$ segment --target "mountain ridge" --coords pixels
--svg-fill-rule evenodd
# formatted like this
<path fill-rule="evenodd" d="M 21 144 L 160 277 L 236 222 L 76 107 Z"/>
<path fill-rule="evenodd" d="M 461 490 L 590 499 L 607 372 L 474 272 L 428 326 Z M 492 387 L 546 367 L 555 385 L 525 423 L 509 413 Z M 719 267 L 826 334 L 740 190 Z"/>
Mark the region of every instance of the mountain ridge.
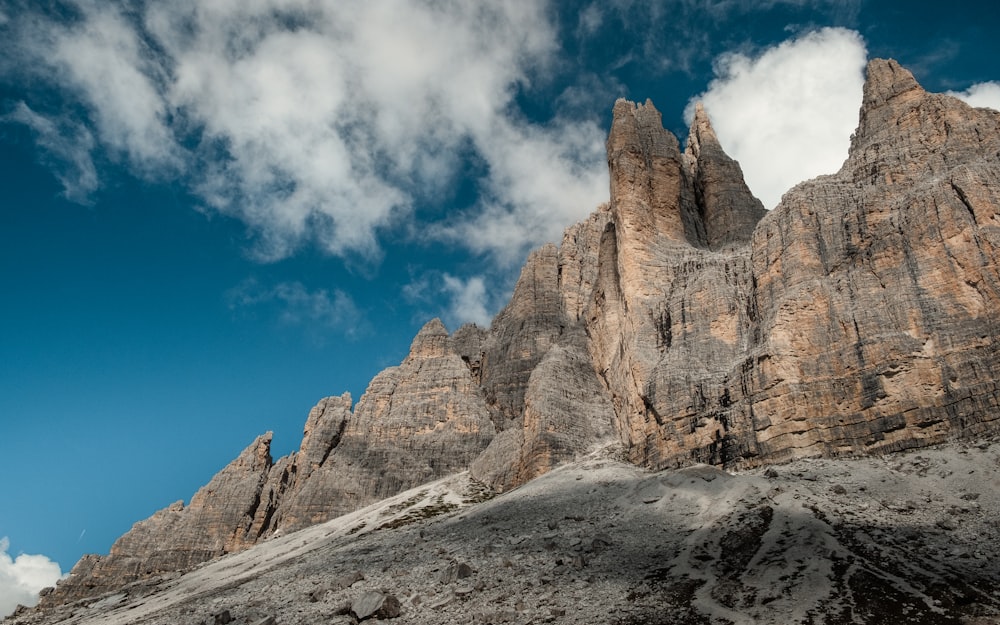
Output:
<path fill-rule="evenodd" d="M 948 96 L 927 93 L 895 61 L 871 60 L 858 122 L 848 158 L 839 172 L 802 183 L 787 192 L 776 210 L 767 213 L 746 186 L 739 165 L 722 151 L 705 111 L 698 106 L 684 152 L 651 103 L 616 102 L 607 145 L 611 182 L 611 202 L 567 230 L 560 247 L 550 243 L 529 255 L 509 303 L 486 329 L 466 325 L 449 335 L 438 319 L 421 328 L 405 361 L 376 375 L 353 411 L 349 394 L 322 399 L 309 414 L 299 451 L 276 461 L 270 457 L 270 434 L 263 434 L 184 505 L 179 502 L 138 523 L 105 556 L 86 556 L 41 604 L 41 610 L 111 591 L 128 583 L 176 571 L 333 518 L 468 467 L 473 478 L 499 492 L 512 489 L 611 442 L 619 445 L 630 462 L 653 470 L 702 463 L 728 468 L 748 468 L 802 458 L 881 454 L 997 431 L 1000 414 L 1000 327 L 992 311 L 1000 309 L 1000 277 L 995 260 L 1000 231 L 1000 113 L 972 108 Z"/>
<path fill-rule="evenodd" d="M 993 557 L 1000 542 L 1000 494 L 992 486 L 1000 476 L 1000 437 L 993 435 L 974 441 L 956 441 L 881 457 L 799 459 L 780 466 L 729 473 L 704 464 L 652 472 L 625 461 L 610 447 L 561 466 L 513 490 L 494 496 L 465 471 L 415 488 L 345 515 L 207 562 L 185 574 L 173 573 L 143 580 L 82 601 L 21 612 L 9 622 L 19 625 L 62 623 L 84 625 L 195 625 L 213 622 L 357 625 L 373 597 L 397 608 L 401 622 L 423 625 L 544 622 L 631 625 L 910 623 L 928 625 L 993 625 L 1000 616 L 1000 563 Z M 393 618 L 389 610 L 377 622 Z"/>

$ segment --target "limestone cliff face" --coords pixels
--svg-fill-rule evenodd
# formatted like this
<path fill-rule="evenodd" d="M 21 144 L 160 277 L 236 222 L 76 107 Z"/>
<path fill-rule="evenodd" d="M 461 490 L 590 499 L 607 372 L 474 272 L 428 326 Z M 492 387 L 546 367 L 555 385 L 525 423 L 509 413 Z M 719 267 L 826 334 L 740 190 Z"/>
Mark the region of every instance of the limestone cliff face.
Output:
<path fill-rule="evenodd" d="M 518 485 L 612 438 L 611 409 L 607 394 L 590 364 L 586 335 L 578 317 L 586 292 L 595 279 L 596 265 L 586 252 L 586 245 L 595 239 L 594 229 L 602 227 L 603 220 L 600 215 L 570 230 L 563 251 L 550 244 L 531 254 L 522 272 L 510 302 L 495 318 L 488 337 L 484 342 L 481 363 L 482 381 L 498 431 L 496 438 L 471 467 L 474 476 L 500 491 Z"/>
<path fill-rule="evenodd" d="M 895 61 L 871 61 L 857 131 L 841 171 L 798 185 L 768 214 L 749 192 L 738 164 L 725 154 L 703 109 L 698 106 L 684 152 L 651 103 L 617 102 L 607 144 L 612 201 L 567 230 L 560 246 L 546 245 L 529 256 L 510 301 L 487 329 L 467 325 L 450 336 L 437 319 L 420 330 L 405 361 L 376 375 L 353 411 L 349 395 L 324 399 L 308 414 L 300 451 L 272 463 L 269 434 L 258 439 L 184 506 L 179 503 L 138 524 L 103 557 L 85 557 L 42 605 L 107 592 L 142 577 L 185 568 L 266 538 L 334 517 L 440 476 L 469 468 L 475 478 L 499 490 L 509 489 L 611 441 L 620 442 L 632 462 L 656 468 L 699 462 L 725 466 L 746 466 L 804 457 L 893 451 L 1000 428 L 1000 270 L 1000 112 L 971 108 L 950 97 L 927 93 Z"/>
<path fill-rule="evenodd" d="M 1000 128 L 996 111 L 972 109 L 954 98 L 926 93 L 895 61 L 871 62 L 858 129 L 842 171 L 797 186 L 755 229 L 747 247 L 739 247 L 735 224 L 752 222 L 760 212 L 734 174 L 718 175 L 737 165 L 717 150 L 702 110 L 697 113 L 686 155 L 699 158 L 690 168 L 711 251 L 677 244 L 676 238 L 622 230 L 637 202 L 612 203 L 613 223 L 601 245 L 602 271 L 589 322 L 595 365 L 606 377 L 632 460 L 659 467 L 697 461 L 730 465 L 760 464 L 802 456 L 891 451 L 994 428 L 997 420 L 997 280 L 996 254 Z M 635 178 L 631 167 L 618 172 L 612 156 L 612 185 Z M 608 149 L 637 142 L 611 136 Z M 644 134 L 633 126 L 615 125 L 630 135 Z"/>
<path fill-rule="evenodd" d="M 611 219 L 603 234 L 597 254 L 599 273 L 586 321 L 594 364 L 613 399 L 617 426 L 632 460 L 657 467 L 681 459 L 719 463 L 724 459 L 719 431 L 728 427 L 729 405 L 723 398 L 730 374 L 750 345 L 752 307 L 747 304 L 752 284 L 747 243 L 764 210 L 746 187 L 739 166 L 723 152 L 702 109 L 697 111 L 686 153 L 681 155 L 676 141 L 643 139 L 666 133 L 650 104 L 638 106 L 619 100 L 608 144 L 611 185 Z M 646 190 L 657 189 L 652 200 Z M 650 163 L 644 170 L 635 163 Z"/>
<path fill-rule="evenodd" d="M 1000 112 L 970 107 L 952 97 L 926 93 L 908 72 L 892 61 L 873 61 L 869 66 L 860 119 L 848 159 L 838 174 L 805 183 L 791 190 L 754 233 L 752 256 L 761 339 L 751 352 L 754 365 L 743 412 L 752 418 L 753 433 L 761 455 L 770 457 L 886 451 L 921 445 L 995 426 L 998 413 L 1000 275 L 997 268 L 997 245 L 1000 240 Z"/>
<path fill-rule="evenodd" d="M 425 325 L 413 341 L 409 355 L 399 366 L 387 369 L 374 378 L 347 421 L 335 451 L 289 500 L 288 513 L 278 517 L 278 528 L 292 530 L 340 515 L 434 479 L 466 469 L 491 441 L 495 431 L 487 410 L 483 394 L 472 378 L 470 368 L 455 350 L 451 339 L 441 322 L 436 319 Z"/>

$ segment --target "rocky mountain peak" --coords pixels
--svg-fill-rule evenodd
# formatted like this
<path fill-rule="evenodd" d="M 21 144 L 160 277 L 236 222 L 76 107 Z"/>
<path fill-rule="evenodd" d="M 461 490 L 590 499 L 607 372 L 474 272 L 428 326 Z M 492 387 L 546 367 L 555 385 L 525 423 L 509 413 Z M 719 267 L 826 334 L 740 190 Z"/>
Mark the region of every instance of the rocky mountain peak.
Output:
<path fill-rule="evenodd" d="M 613 109 L 613 119 L 607 142 L 609 156 L 623 152 L 645 154 L 652 158 L 679 155 L 680 149 L 678 140 L 674 135 L 663 128 L 662 115 L 648 98 L 645 103 L 638 104 L 624 99 L 617 99 Z"/>
<path fill-rule="evenodd" d="M 747 244 L 757 223 L 766 213 L 762 204 L 751 192 L 746 184 L 740 165 L 725 152 L 721 145 L 703 105 L 699 102 L 695 107 L 695 114 L 689 132 L 685 155 L 694 186 L 696 203 L 704 230 L 704 243 L 711 249 L 716 250 L 724 247 Z"/>
<path fill-rule="evenodd" d="M 611 206 L 619 229 L 619 250 L 639 263 L 649 264 L 648 253 L 654 240 L 670 241 L 700 248 L 718 249 L 729 246 L 746 244 L 755 225 L 766 212 L 746 186 L 740 166 L 724 152 L 703 105 L 697 104 L 685 152 L 681 154 L 677 138 L 663 127 L 660 114 L 649 101 L 640 105 L 620 99 L 615 105 L 612 127 L 607 144 L 611 183 Z"/>
<path fill-rule="evenodd" d="M 866 70 L 866 79 L 863 91 L 862 109 L 868 109 L 875 108 L 895 98 L 900 97 L 912 92 L 912 97 L 918 97 L 924 93 L 923 89 L 918 83 L 911 72 L 892 59 L 873 59 L 868 62 Z"/>
<path fill-rule="evenodd" d="M 639 105 L 620 99 L 615 104 L 612 125 L 606 145 L 610 174 L 610 202 L 621 231 L 634 236 L 637 244 L 633 246 L 625 242 L 625 247 L 641 261 L 646 240 L 650 237 L 668 239 L 678 243 L 699 244 L 704 237 L 697 219 L 692 188 L 688 183 L 677 138 L 663 127 L 661 116 L 650 101 Z"/>
<path fill-rule="evenodd" d="M 618 445 L 631 462 L 654 469 L 699 464 L 745 468 L 806 458 L 884 454 L 1000 430 L 1000 269 L 1000 112 L 971 108 L 952 97 L 925 92 L 894 60 L 872 62 L 849 158 L 839 173 L 799 184 L 768 215 L 746 186 L 739 164 L 724 152 L 705 109 L 698 106 L 684 153 L 651 103 L 616 102 L 607 145 L 612 201 L 566 231 L 561 246 L 547 245 L 529 255 L 510 302 L 486 329 L 466 325 L 450 337 L 440 320 L 431 320 L 418 332 L 404 361 L 377 374 L 352 412 L 350 395 L 326 398 L 309 412 L 299 452 L 272 462 L 269 432 L 259 437 L 183 506 L 171 506 L 136 524 L 104 557 L 85 557 L 42 606 L 71 602 L 252 546 L 270 537 L 331 519 L 445 475 L 463 471 L 494 490 L 507 490 L 600 449 Z"/>
<path fill-rule="evenodd" d="M 868 66 L 858 129 L 852 138 L 850 153 L 843 170 L 855 183 L 881 187 L 886 192 L 897 194 L 899 185 L 921 185 L 954 170 L 958 165 L 1000 160 L 1000 113 L 989 109 L 974 109 L 959 99 L 943 94 L 926 92 L 917 82 L 911 73 L 892 60 L 873 59 Z"/>
<path fill-rule="evenodd" d="M 426 323 L 417 334 L 411 344 L 409 359 L 439 357 L 450 351 L 450 338 L 448 332 L 440 318 L 434 318 Z"/>
<path fill-rule="evenodd" d="M 269 431 L 256 438 L 255 441 L 245 448 L 237 458 L 231 465 L 234 470 L 256 472 L 265 471 L 271 467 L 273 462 L 270 452 L 270 449 L 274 433 Z"/>
<path fill-rule="evenodd" d="M 721 149 L 718 139 L 705 108 L 701 102 L 696 102 L 694 116 L 689 132 L 686 150 L 696 161 L 700 155 L 702 145 L 707 144 L 713 146 L 717 146 Z"/>

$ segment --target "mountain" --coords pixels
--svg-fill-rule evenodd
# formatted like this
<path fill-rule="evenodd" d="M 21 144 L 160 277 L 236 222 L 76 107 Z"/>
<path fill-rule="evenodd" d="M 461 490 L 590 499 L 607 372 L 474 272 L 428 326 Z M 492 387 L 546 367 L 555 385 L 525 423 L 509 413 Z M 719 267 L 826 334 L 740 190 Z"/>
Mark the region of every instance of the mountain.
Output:
<path fill-rule="evenodd" d="M 423 326 L 403 363 L 377 374 L 354 409 L 349 395 L 323 399 L 309 414 L 299 452 L 275 461 L 270 454 L 270 433 L 261 436 L 185 505 L 181 501 L 136 524 L 105 556 L 86 556 L 41 603 L 39 614 L 184 571 L 219 556 L 290 539 L 281 537 L 468 469 L 468 480 L 496 492 L 505 492 L 615 445 L 630 464 L 654 470 L 709 464 L 710 484 L 755 483 L 754 501 L 766 490 L 758 478 L 731 478 L 725 473 L 814 458 L 866 457 L 1000 432 L 998 335 L 1000 211 L 1000 113 L 927 92 L 895 61 L 873 60 L 869 65 L 858 127 L 842 170 L 795 186 L 770 213 L 749 192 L 738 164 L 725 154 L 703 109 L 698 108 L 683 152 L 651 103 L 616 102 L 607 145 L 611 184 L 610 203 L 567 231 L 560 246 L 548 245 L 530 254 L 510 301 L 487 329 L 467 325 L 450 335 L 437 319 Z M 772 526 L 776 508 L 760 503 L 689 522 L 718 525 L 710 558 L 735 558 L 731 575 L 743 581 L 760 546 L 730 555 L 726 535 Z M 826 580 L 851 586 L 853 610 L 862 610 L 849 544 L 818 537 L 804 548 L 827 549 L 823 566 L 844 569 Z M 731 612 L 744 602 L 761 607 L 763 594 L 747 595 L 745 582 L 729 600 Z M 871 573 L 910 599 L 941 594 L 905 589 Z M 670 543 L 693 558 L 695 545 Z M 697 498 L 707 510 L 718 491 Z M 853 463 L 828 464 L 832 476 Z M 981 592 L 971 602 L 996 607 Z M 647 478 L 622 466 L 636 484 Z M 708 593 L 691 586 L 688 599 Z"/>
<path fill-rule="evenodd" d="M 994 625 L 1000 617 L 1000 529 L 995 522 L 1000 515 L 1000 436 L 992 435 L 973 442 L 965 440 L 887 455 L 847 459 L 803 459 L 731 474 L 704 464 L 652 473 L 603 452 L 561 466 L 516 489 L 494 497 L 465 472 L 428 483 L 349 514 L 208 562 L 184 575 L 174 573 L 145 579 L 93 598 L 20 614 L 8 624 L 29 625 L 63 622 L 78 625 L 289 625 L 394 622 L 414 625 L 564 623 L 623 625 L 813 624 L 818 625 Z"/>

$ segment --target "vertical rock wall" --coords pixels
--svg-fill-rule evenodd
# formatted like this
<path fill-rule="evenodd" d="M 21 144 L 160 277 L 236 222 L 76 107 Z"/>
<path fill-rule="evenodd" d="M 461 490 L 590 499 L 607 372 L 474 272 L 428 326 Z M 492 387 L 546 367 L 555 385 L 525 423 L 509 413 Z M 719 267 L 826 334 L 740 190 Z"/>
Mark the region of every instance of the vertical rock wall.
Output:
<path fill-rule="evenodd" d="M 617 105 L 609 145 L 612 187 L 611 223 L 601 244 L 599 278 L 588 323 L 595 366 L 612 394 L 620 431 L 634 461 L 658 468 L 695 461 L 729 465 L 749 465 L 807 456 L 893 451 L 996 428 L 998 396 L 997 306 L 1000 289 L 996 260 L 1000 128 L 996 111 L 972 108 L 951 97 L 927 93 L 894 61 L 872 61 L 857 130 L 848 160 L 839 173 L 800 184 L 766 217 L 743 183 L 737 164 L 722 153 L 703 111 L 697 110 L 686 153 L 687 171 L 659 165 L 642 172 L 633 163 L 675 163 L 672 144 L 642 139 L 657 133 L 643 126 L 658 123 L 645 106 Z M 690 185 L 704 227 L 704 239 L 678 235 L 677 223 L 686 223 Z M 649 187 L 679 202 L 647 202 Z M 660 231 L 644 224 L 665 224 Z"/>
<path fill-rule="evenodd" d="M 791 191 L 753 234 L 753 269 L 758 288 L 762 341 L 755 354 L 753 407 L 756 439 L 768 457 L 891 451 L 984 430 L 997 420 L 999 357 L 997 340 L 1000 285 L 996 254 L 1000 223 L 996 219 L 1000 190 L 1000 112 L 970 107 L 954 98 L 925 92 L 907 71 L 892 61 L 873 61 L 869 66 L 858 132 L 854 135 L 849 158 L 838 174 L 803 183 Z"/>

